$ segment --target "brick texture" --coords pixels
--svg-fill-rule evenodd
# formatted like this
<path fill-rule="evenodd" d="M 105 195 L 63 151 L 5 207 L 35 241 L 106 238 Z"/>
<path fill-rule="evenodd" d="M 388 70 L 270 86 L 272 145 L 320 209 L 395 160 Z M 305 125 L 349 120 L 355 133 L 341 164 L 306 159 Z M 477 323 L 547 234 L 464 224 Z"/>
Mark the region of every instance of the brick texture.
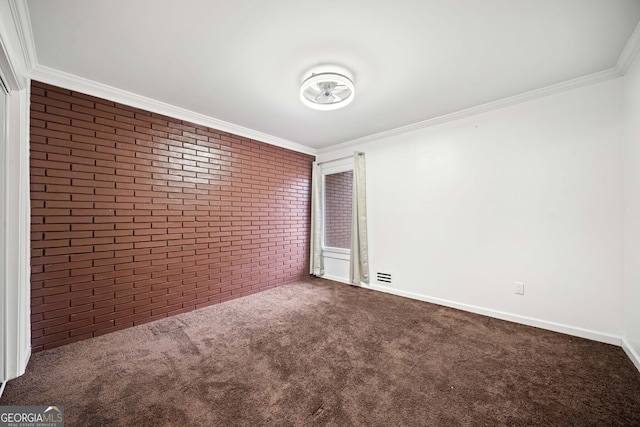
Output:
<path fill-rule="evenodd" d="M 326 175 L 325 180 L 325 246 L 350 249 L 351 235 L 352 197 L 353 171 L 347 171 L 341 173 Z"/>
<path fill-rule="evenodd" d="M 268 289 L 308 276 L 310 205 L 309 187 L 312 156 L 34 81 L 31 98 L 31 143 L 32 347 L 36 352 Z"/>

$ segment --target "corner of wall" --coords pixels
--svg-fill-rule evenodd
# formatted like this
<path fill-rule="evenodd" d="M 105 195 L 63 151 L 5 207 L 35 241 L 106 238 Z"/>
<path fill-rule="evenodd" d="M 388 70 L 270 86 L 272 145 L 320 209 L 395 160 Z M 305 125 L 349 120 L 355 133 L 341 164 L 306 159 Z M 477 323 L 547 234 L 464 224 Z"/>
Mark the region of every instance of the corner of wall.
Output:
<path fill-rule="evenodd" d="M 621 346 L 624 351 L 630 359 L 639 372 L 640 370 L 640 356 L 633 348 L 628 342 L 625 338 L 622 338 Z"/>
<path fill-rule="evenodd" d="M 633 58 L 627 59 L 628 65 L 624 78 L 623 110 L 623 189 L 624 217 L 623 221 L 624 247 L 624 272 L 623 343 L 623 347 L 636 366 L 640 371 L 640 267 L 637 260 L 640 255 L 640 127 L 637 118 L 640 113 L 640 56 L 635 48 Z M 640 33 L 637 27 L 636 33 Z"/>

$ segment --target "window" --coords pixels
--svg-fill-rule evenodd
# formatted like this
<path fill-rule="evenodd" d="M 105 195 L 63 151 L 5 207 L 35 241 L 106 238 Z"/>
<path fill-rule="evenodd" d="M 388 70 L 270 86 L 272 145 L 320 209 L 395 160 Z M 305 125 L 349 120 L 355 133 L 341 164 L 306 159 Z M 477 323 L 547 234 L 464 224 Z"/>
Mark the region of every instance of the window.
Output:
<path fill-rule="evenodd" d="M 351 245 L 351 232 L 352 198 L 353 170 L 325 175 L 324 190 L 324 246 L 333 248 L 350 249 Z"/>

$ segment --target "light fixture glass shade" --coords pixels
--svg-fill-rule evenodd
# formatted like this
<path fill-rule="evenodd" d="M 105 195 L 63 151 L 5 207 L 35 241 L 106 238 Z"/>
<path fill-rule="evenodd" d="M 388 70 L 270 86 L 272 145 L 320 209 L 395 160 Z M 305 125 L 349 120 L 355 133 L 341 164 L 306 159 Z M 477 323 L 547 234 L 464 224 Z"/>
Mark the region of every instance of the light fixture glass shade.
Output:
<path fill-rule="evenodd" d="M 333 110 L 341 108 L 351 103 L 354 99 L 355 93 L 353 82 L 348 78 L 341 74 L 329 72 L 313 74 L 302 82 L 300 93 L 300 97 L 302 102 L 309 107 L 318 110 Z"/>

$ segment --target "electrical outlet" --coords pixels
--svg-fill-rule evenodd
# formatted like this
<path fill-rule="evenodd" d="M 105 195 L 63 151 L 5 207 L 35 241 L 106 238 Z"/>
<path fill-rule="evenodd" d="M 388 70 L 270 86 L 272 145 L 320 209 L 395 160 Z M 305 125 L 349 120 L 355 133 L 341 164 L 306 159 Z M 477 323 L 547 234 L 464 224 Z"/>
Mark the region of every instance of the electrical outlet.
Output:
<path fill-rule="evenodd" d="M 515 294 L 522 295 L 524 295 L 524 283 L 520 282 L 515 282 Z"/>

